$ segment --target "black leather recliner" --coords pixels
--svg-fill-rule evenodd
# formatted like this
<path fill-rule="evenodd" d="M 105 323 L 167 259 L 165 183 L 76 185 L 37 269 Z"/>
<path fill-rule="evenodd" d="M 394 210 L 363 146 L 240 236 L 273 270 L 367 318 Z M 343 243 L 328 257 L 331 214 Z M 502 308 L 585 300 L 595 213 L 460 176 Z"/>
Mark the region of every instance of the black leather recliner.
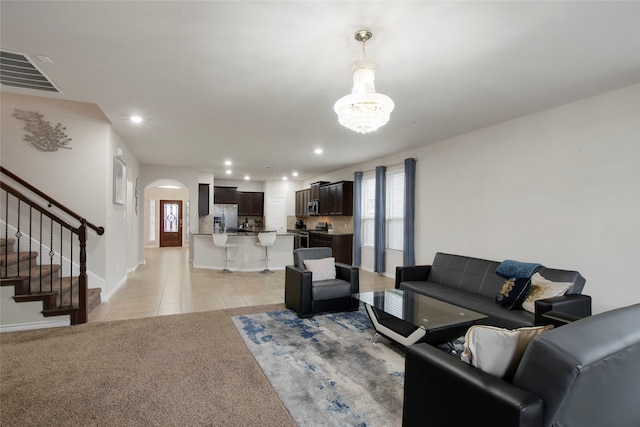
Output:
<path fill-rule="evenodd" d="M 427 344 L 410 345 L 406 350 L 403 426 L 482 425 L 513 427 L 590 426 L 640 426 L 640 412 L 638 401 L 640 394 L 640 303 L 581 319 L 538 335 L 529 344 L 523 355 L 512 382 L 502 380 L 468 364 L 453 356 Z"/>
<path fill-rule="evenodd" d="M 294 265 L 286 266 L 285 275 L 285 307 L 292 309 L 301 317 L 308 317 L 316 313 L 335 311 L 357 310 L 360 302 L 350 295 L 359 292 L 359 269 L 354 266 L 335 262 L 336 278 L 327 280 L 314 281 L 312 272 L 306 269 L 304 264 L 304 260 L 328 258 L 332 257 L 332 249 L 328 247 L 315 247 L 313 248 L 303 248 L 294 250 Z"/>

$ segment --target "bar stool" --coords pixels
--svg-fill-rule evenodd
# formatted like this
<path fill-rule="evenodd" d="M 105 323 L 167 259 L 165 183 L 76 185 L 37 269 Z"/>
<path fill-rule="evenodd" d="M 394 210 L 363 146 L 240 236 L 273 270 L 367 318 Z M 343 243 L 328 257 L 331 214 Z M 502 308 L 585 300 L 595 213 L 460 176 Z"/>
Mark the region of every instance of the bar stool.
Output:
<path fill-rule="evenodd" d="M 228 248 L 233 247 L 237 247 L 237 243 L 227 243 L 228 235 L 225 233 L 213 233 L 213 239 L 214 245 L 218 247 L 224 247 L 224 269 L 218 273 L 232 273 L 232 271 L 227 268 L 228 260 Z"/>
<path fill-rule="evenodd" d="M 265 269 L 259 273 L 272 273 L 274 272 L 268 269 L 268 260 L 269 262 L 268 253 L 268 248 L 274 245 L 277 236 L 276 232 L 259 232 L 258 235 L 258 239 L 259 241 L 255 244 L 258 246 L 265 247 Z"/>

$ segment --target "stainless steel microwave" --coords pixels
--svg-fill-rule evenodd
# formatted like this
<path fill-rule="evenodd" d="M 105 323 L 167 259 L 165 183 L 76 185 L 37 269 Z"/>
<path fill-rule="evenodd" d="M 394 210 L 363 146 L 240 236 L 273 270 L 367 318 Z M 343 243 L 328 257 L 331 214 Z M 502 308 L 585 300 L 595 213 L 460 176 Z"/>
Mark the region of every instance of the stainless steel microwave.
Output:
<path fill-rule="evenodd" d="M 309 202 L 308 203 L 308 208 L 307 212 L 308 216 L 317 216 L 319 211 L 318 205 L 318 201 L 311 201 Z"/>

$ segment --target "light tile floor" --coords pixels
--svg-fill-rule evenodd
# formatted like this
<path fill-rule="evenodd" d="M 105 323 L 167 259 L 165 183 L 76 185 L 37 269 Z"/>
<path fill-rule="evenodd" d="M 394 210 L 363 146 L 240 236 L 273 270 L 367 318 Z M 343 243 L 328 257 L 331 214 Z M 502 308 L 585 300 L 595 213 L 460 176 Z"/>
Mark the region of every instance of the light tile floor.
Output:
<path fill-rule="evenodd" d="M 248 306 L 280 303 L 284 303 L 284 269 L 270 274 L 264 274 L 257 272 L 237 272 L 226 274 L 213 270 L 194 268 L 188 260 L 188 248 L 145 248 L 145 264 L 140 266 L 133 272 L 128 274 L 125 284 L 107 301 L 103 302 L 89 314 L 89 322 L 119 320 Z M 360 275 L 360 292 L 390 289 L 394 287 L 394 279 L 361 270 Z"/>

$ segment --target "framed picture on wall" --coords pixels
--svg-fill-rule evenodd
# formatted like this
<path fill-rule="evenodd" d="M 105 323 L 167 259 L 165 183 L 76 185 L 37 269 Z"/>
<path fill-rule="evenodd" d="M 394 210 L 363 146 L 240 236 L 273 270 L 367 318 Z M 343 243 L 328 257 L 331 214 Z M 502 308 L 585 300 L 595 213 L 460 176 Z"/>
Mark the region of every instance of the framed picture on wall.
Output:
<path fill-rule="evenodd" d="M 113 167 L 114 167 L 113 174 L 113 203 L 119 205 L 125 205 L 126 201 L 126 191 L 127 187 L 126 176 L 126 165 L 124 161 L 120 158 L 118 156 L 114 156 Z"/>

